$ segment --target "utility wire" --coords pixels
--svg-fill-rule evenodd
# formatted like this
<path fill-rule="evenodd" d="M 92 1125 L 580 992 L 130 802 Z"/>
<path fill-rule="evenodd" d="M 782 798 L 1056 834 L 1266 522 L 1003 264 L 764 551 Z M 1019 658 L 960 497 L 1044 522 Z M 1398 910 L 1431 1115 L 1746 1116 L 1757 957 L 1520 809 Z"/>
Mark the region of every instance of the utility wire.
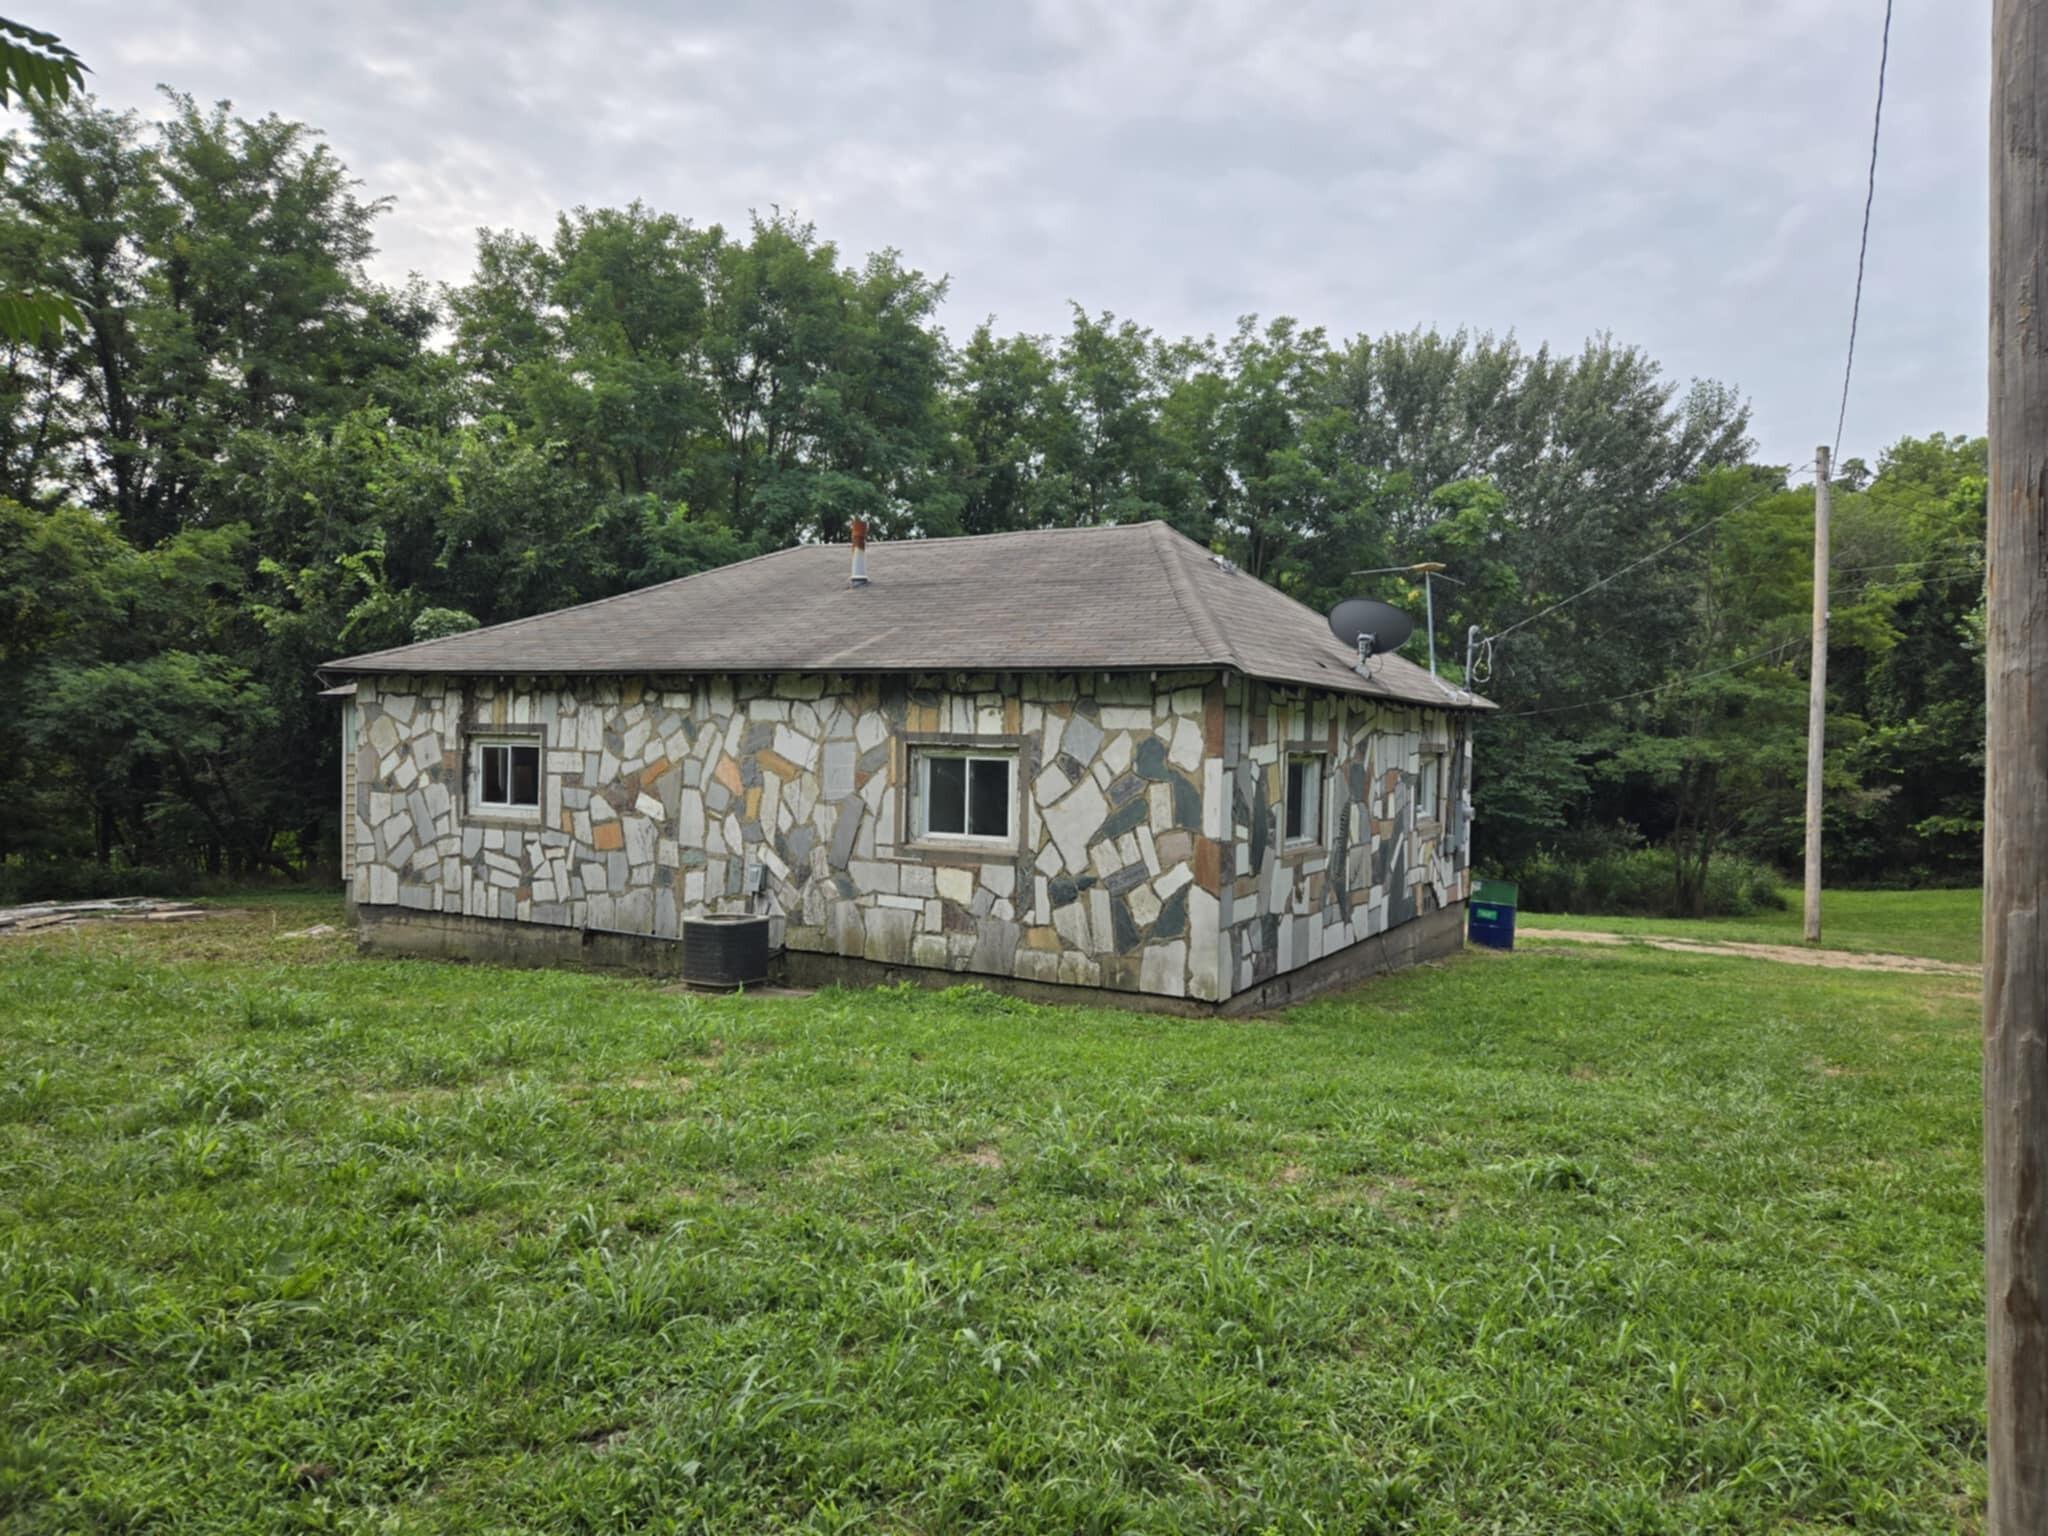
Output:
<path fill-rule="evenodd" d="M 1981 565 L 1982 561 L 1977 557 L 1958 554 L 1948 554 L 1897 562 L 1855 566 L 1830 566 L 1831 571 L 1837 574 L 1903 569 L 1925 566 Z"/>
<path fill-rule="evenodd" d="M 1804 645 L 1808 637 L 1796 636 L 1778 645 L 1719 667 L 1703 670 L 1644 689 L 1600 699 L 1539 709 L 1506 712 L 1502 718 L 1516 718 L 1545 715 L 1589 708 L 1649 696 L 1705 678 L 1722 674 L 1780 656 L 1797 646 Z"/>
<path fill-rule="evenodd" d="M 1660 547 L 1601 578 L 1587 587 L 1564 598 L 1486 638 L 1489 645 L 1608 585 L 1629 572 L 1660 557 L 1738 512 L 1769 496 L 1787 494 L 1787 487 L 1780 486 L 1762 490 L 1726 509 Z M 1810 463 L 1790 472 L 1795 476 L 1814 466 Z"/>
<path fill-rule="evenodd" d="M 1851 322 L 1838 419 L 1830 460 L 1838 462 L 1850 387 L 1873 203 L 1892 10 L 1892 0 L 1886 0 L 1865 203 L 1859 248 Z"/>

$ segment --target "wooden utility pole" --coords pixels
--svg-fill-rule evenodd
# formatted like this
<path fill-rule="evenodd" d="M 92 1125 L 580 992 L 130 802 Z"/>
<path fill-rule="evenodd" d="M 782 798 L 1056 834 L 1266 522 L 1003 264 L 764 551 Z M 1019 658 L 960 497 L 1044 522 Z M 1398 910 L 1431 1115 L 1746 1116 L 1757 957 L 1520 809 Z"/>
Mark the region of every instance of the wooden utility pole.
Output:
<path fill-rule="evenodd" d="M 2048 1529 L 2048 1141 L 2048 307 L 2048 0 L 1994 0 L 1990 145 L 1989 425 L 1986 780 L 1983 997 L 1989 1491 L 1986 1536 L 2037 1536 Z"/>
<path fill-rule="evenodd" d="M 1828 625 L 1831 495 L 1829 447 L 1822 446 L 1816 449 L 1812 622 L 1805 821 L 1804 882 L 1804 938 L 1809 943 L 1819 942 L 1821 927 L 1822 819 Z"/>

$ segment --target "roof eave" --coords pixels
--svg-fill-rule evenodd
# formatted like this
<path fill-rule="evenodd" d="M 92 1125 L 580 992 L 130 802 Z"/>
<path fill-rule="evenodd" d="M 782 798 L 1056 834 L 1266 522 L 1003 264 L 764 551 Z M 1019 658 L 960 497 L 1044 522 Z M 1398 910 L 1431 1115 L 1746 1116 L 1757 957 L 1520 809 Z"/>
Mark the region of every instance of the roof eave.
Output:
<path fill-rule="evenodd" d="M 1482 696 L 1441 684 L 1445 697 L 1439 702 L 1372 685 L 1372 680 L 1287 676 L 1249 669 L 1230 658 L 1186 659 L 1081 666 L 1028 660 L 1000 668 L 937 661 L 894 666 L 768 662 L 742 668 L 701 666 L 678 662 L 641 665 L 567 665 L 559 663 L 527 665 L 453 666 L 377 660 L 374 656 L 326 662 L 319 670 L 321 675 L 493 677 L 522 676 L 598 677 L 617 676 L 720 676 L 815 672 L 863 676 L 896 676 L 947 672 L 1144 673 L 1214 670 L 1230 671 L 1273 685 L 1339 692 L 1411 707 L 1478 713 L 1495 712 L 1499 706 Z"/>

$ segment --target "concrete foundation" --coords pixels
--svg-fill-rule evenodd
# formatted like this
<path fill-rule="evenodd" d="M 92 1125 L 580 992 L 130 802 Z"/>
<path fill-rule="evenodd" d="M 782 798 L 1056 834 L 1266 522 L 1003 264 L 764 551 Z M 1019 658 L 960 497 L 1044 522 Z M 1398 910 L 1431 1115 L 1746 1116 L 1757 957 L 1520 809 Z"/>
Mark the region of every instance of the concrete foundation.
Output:
<path fill-rule="evenodd" d="M 970 984 L 1052 1006 L 1116 1008 L 1191 1017 L 1240 1016 L 1291 1006 L 1373 977 L 1458 951 L 1464 943 L 1465 903 L 1457 902 L 1255 985 L 1219 1004 L 1193 999 L 916 966 L 901 966 L 811 951 L 785 951 L 774 957 L 770 979 L 794 985 L 866 987 L 907 983 L 934 989 Z M 573 967 L 672 978 L 681 976 L 680 940 L 359 903 L 355 909 L 359 950 L 368 954 L 466 961 L 518 967 Z"/>
<path fill-rule="evenodd" d="M 465 961 L 524 968 L 580 968 L 615 971 L 674 979 L 681 975 L 682 946 L 679 940 L 428 911 L 358 902 L 355 913 L 359 951 L 366 954 Z"/>

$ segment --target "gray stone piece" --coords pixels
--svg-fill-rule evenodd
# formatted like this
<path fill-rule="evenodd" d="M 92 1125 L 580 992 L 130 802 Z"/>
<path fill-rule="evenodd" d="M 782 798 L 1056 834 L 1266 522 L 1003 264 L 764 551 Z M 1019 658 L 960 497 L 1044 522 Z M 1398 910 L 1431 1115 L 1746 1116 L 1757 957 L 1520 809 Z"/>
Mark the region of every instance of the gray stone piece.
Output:
<path fill-rule="evenodd" d="M 616 928 L 630 932 L 652 932 L 654 924 L 654 891 L 645 887 L 629 891 L 618 898 L 614 914 Z"/>
<path fill-rule="evenodd" d="M 423 789 L 415 789 L 406 797 L 406 805 L 411 817 L 416 840 L 422 846 L 431 845 L 436 835 L 436 827 L 431 807 Z"/>
<path fill-rule="evenodd" d="M 1072 758 L 1082 770 L 1094 759 L 1103 739 L 1103 732 L 1096 720 L 1081 712 L 1078 705 L 1076 712 L 1068 721 L 1062 737 L 1062 759 Z M 1068 776 L 1078 779 L 1080 775 L 1077 771 Z"/>
<path fill-rule="evenodd" d="M 1163 903 L 1153 926 L 1153 937 L 1157 940 L 1168 940 L 1180 937 L 1186 930 L 1188 888 L 1184 885 Z"/>
<path fill-rule="evenodd" d="M 1134 761 L 1135 772 L 1143 779 L 1155 782 L 1164 782 L 1169 776 L 1166 742 L 1154 735 L 1146 735 L 1137 740 Z"/>
<path fill-rule="evenodd" d="M 1120 897 L 1145 881 L 1148 875 L 1144 863 L 1140 862 L 1122 867 L 1106 877 L 1102 882 L 1105 889 L 1113 895 Z"/>
<path fill-rule="evenodd" d="M 1149 811 L 1146 801 L 1141 798 L 1129 802 L 1111 811 L 1102 821 L 1090 842 L 1112 840 L 1133 831 L 1147 820 Z"/>
<path fill-rule="evenodd" d="M 804 873 L 808 873 L 810 855 L 816 840 L 816 834 L 808 823 L 799 823 L 788 830 L 784 837 L 781 847 L 785 859 L 795 868 Z"/>
<path fill-rule="evenodd" d="M 916 936 L 916 914 L 906 910 L 891 908 L 870 908 L 865 912 L 863 953 L 867 959 L 886 964 L 907 964 L 911 962 L 912 945 Z"/>
<path fill-rule="evenodd" d="M 858 797 L 849 797 L 839 802 L 829 853 L 829 864 L 836 869 L 844 869 L 849 860 L 866 811 L 865 802 Z"/>
<path fill-rule="evenodd" d="M 1116 952 L 1125 956 L 1135 950 L 1140 942 L 1141 935 L 1126 901 L 1120 895 L 1111 902 L 1113 941 Z"/>
<path fill-rule="evenodd" d="M 854 792 L 855 748 L 852 740 L 827 741 L 823 754 L 822 793 L 828 799 L 840 799 Z"/>
<path fill-rule="evenodd" d="M 654 820 L 636 816 L 623 821 L 626 846 L 625 851 L 628 861 L 635 866 L 643 866 L 653 862 L 660 827 Z"/>
<path fill-rule="evenodd" d="M 973 970 L 996 974 L 1010 974 L 1021 933 L 1020 924 L 991 917 L 985 917 L 978 923 L 970 965 Z"/>
<path fill-rule="evenodd" d="M 1262 772 L 1254 776 L 1254 783 L 1250 820 L 1250 834 L 1251 860 L 1254 870 L 1263 867 L 1270 834 L 1271 815 L 1266 790 L 1266 778 Z"/>

